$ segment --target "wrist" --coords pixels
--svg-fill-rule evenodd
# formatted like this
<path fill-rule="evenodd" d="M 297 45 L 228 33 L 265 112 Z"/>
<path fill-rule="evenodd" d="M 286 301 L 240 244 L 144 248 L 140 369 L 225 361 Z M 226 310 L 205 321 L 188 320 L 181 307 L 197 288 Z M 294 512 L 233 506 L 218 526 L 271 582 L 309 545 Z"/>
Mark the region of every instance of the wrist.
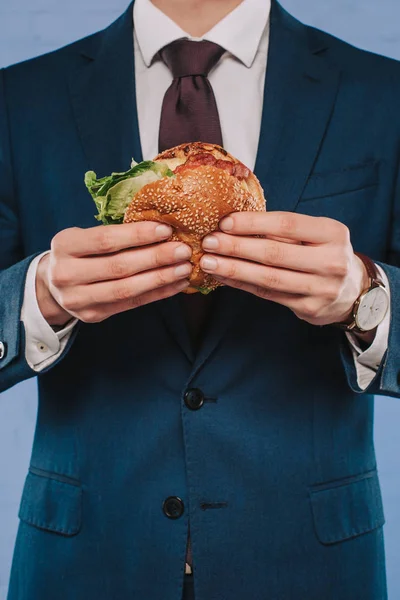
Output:
<path fill-rule="evenodd" d="M 339 325 L 342 329 L 346 329 L 345 325 L 350 325 L 355 323 L 356 314 L 359 307 L 359 303 L 364 293 L 370 289 L 375 278 L 370 268 L 367 267 L 364 261 L 355 253 L 355 258 L 359 268 L 358 284 L 356 292 L 355 291 L 356 297 L 352 301 L 351 306 L 348 311 L 336 325 Z M 371 330 L 363 331 L 356 327 L 352 327 L 349 331 L 352 335 L 356 337 L 364 351 L 372 344 L 376 336 L 377 331 L 377 327 Z"/>
<path fill-rule="evenodd" d="M 350 299 L 350 304 L 347 310 L 344 314 L 336 323 L 342 325 L 350 325 L 354 319 L 354 311 L 357 301 L 360 297 L 362 293 L 370 287 L 371 283 L 371 279 L 365 266 L 362 260 L 355 254 L 354 256 L 356 261 L 358 264 L 358 275 L 356 279 L 358 282 L 356 286 Z"/>
<path fill-rule="evenodd" d="M 65 326 L 71 319 L 72 315 L 63 309 L 57 302 L 50 292 L 48 278 L 48 272 L 49 254 L 46 254 L 39 262 L 36 275 L 36 296 L 39 308 L 43 316 L 49 325 L 61 327 Z"/>

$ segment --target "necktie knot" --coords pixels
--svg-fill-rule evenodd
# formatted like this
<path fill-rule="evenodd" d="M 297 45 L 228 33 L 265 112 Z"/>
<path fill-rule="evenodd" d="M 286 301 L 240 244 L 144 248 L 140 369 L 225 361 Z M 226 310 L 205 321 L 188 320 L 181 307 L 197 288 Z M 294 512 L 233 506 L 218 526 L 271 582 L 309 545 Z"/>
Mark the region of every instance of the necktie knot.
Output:
<path fill-rule="evenodd" d="M 199 76 L 207 77 L 212 68 L 215 66 L 225 51 L 220 45 L 207 41 L 194 41 L 182 39 L 173 42 L 164 47 L 160 52 L 161 58 L 170 70 L 174 79 L 183 77 L 201 75 Z"/>

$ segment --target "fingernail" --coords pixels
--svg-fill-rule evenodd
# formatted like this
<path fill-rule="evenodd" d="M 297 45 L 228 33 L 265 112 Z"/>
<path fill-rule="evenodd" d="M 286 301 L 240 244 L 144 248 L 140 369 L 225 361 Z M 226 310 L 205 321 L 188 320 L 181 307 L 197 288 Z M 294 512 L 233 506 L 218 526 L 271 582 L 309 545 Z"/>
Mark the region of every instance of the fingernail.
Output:
<path fill-rule="evenodd" d="M 217 267 L 217 260 L 211 257 L 203 257 L 201 260 L 201 267 L 206 271 L 212 271 L 216 269 Z"/>
<path fill-rule="evenodd" d="M 222 220 L 219 225 L 221 226 L 219 227 L 225 230 L 230 230 L 233 228 L 234 222 L 232 218 L 230 217 L 226 217 L 228 218 L 222 219 Z"/>
<path fill-rule="evenodd" d="M 179 265 L 175 270 L 175 275 L 178 277 L 185 276 L 189 274 L 192 270 L 192 266 L 190 265 L 185 265 L 187 264 L 183 265 Z"/>
<path fill-rule="evenodd" d="M 219 245 L 219 241 L 217 237 L 212 235 L 211 235 L 204 237 L 202 244 L 204 249 L 217 249 Z"/>
<path fill-rule="evenodd" d="M 179 260 L 190 258 L 192 253 L 191 248 L 188 247 L 190 246 L 182 245 L 178 247 L 177 247 L 174 254 L 176 259 Z"/>
<path fill-rule="evenodd" d="M 157 237 L 161 238 L 165 238 L 169 237 L 172 233 L 172 228 L 164 224 L 163 224 L 156 226 L 155 232 Z"/>

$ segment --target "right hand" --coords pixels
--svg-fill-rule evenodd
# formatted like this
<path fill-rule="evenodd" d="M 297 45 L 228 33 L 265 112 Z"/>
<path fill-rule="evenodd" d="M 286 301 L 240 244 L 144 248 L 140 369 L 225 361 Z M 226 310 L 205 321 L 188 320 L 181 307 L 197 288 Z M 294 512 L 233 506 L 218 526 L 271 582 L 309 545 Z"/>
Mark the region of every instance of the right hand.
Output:
<path fill-rule="evenodd" d="M 189 286 L 188 278 L 193 268 L 189 260 L 192 252 L 190 247 L 180 242 L 165 242 L 172 234 L 172 228 L 155 222 L 144 221 L 135 223 L 101 226 L 85 229 L 75 227 L 63 230 L 55 235 L 51 243 L 51 251 L 41 259 L 37 270 L 36 289 L 39 307 L 44 317 L 50 325 L 64 326 L 73 316 L 86 323 L 98 323 L 115 314 L 175 295 Z M 183 254 L 175 254 L 179 248 Z"/>

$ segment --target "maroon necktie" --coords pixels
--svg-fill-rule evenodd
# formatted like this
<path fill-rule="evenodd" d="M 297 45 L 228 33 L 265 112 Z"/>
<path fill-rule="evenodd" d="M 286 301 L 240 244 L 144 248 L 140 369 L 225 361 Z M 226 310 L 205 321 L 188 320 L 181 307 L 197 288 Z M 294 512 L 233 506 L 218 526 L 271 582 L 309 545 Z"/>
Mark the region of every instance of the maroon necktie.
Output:
<path fill-rule="evenodd" d="M 173 81 L 165 94 L 162 107 L 159 137 L 159 148 L 160 152 L 180 144 L 198 141 L 222 145 L 222 137 L 219 116 L 213 90 L 207 77 L 210 71 L 217 63 L 225 51 L 222 47 L 214 43 L 206 41 L 195 42 L 186 39 L 182 39 L 171 43 L 163 48 L 159 54 L 161 58 L 170 70 L 173 76 Z M 198 348 L 200 339 L 211 305 L 213 293 L 205 297 L 199 293 L 190 295 L 180 294 L 181 305 L 195 352 Z M 191 546 L 189 537 L 186 560 L 192 566 L 192 557 Z"/>
<path fill-rule="evenodd" d="M 223 48 L 214 43 L 206 41 L 198 42 L 182 39 L 165 46 L 160 52 L 160 57 L 170 70 L 174 79 L 164 97 L 162 109 L 159 136 L 159 152 L 183 143 L 200 141 L 222 145 L 222 136 L 218 112 L 214 95 L 211 85 L 207 77 L 212 68 L 216 65 L 224 52 Z"/>

